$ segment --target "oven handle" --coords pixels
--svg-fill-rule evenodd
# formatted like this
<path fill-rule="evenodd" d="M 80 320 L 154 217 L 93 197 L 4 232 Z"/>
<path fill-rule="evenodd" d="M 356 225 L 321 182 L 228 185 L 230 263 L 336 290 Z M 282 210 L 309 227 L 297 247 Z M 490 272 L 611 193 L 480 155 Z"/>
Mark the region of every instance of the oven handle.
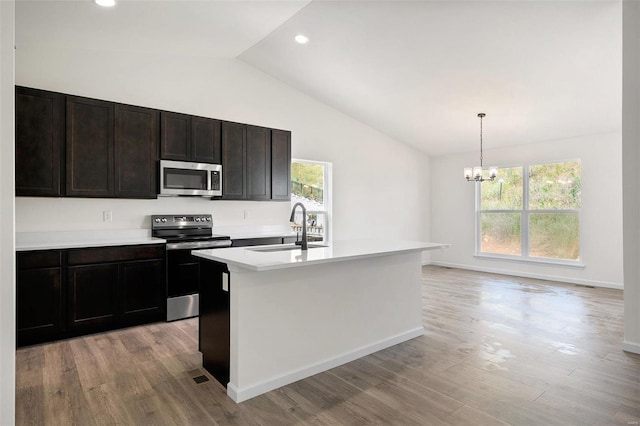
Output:
<path fill-rule="evenodd" d="M 197 241 L 189 242 L 169 243 L 168 242 L 166 246 L 167 250 L 195 249 L 199 249 L 218 248 L 230 247 L 232 244 L 231 240 L 220 240 L 218 241 Z"/>

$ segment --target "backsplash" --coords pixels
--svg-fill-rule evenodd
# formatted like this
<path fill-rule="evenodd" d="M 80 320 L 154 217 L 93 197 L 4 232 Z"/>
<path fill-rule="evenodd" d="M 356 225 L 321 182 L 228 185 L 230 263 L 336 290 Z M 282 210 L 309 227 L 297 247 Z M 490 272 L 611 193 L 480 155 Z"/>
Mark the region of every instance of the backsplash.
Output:
<path fill-rule="evenodd" d="M 150 228 L 150 214 L 213 214 L 214 227 L 221 226 L 289 225 L 290 202 L 262 202 L 213 200 L 197 197 L 163 197 L 153 200 L 62 198 L 16 197 L 16 232 L 99 230 L 117 230 L 146 229 Z"/>

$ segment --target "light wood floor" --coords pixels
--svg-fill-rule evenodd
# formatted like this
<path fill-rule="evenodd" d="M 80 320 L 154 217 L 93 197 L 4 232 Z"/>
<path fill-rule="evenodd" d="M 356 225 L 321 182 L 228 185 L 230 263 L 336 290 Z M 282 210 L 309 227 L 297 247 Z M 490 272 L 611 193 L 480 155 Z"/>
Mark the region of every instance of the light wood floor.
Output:
<path fill-rule="evenodd" d="M 622 351 L 622 292 L 436 267 L 423 268 L 423 314 L 425 335 L 236 405 L 214 379 L 197 385 L 192 378 L 204 374 L 197 348 L 197 321 L 192 319 L 133 328 L 17 350 L 17 423 L 21 425 L 99 425 L 116 424 L 139 425 L 229 425 L 358 424 L 436 425 L 441 424 L 472 425 L 495 424 L 530 425 L 638 425 L 640 418 L 640 357 Z"/>

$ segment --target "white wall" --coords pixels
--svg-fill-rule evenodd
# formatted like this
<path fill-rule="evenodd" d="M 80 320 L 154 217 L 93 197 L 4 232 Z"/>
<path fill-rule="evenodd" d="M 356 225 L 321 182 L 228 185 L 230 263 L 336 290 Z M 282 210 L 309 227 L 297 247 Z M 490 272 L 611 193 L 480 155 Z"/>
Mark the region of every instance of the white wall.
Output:
<path fill-rule="evenodd" d="M 463 167 L 477 164 L 479 152 L 431 158 L 431 240 L 453 243 L 452 249 L 431 256 L 434 263 L 471 269 L 525 276 L 536 277 L 593 285 L 621 288 L 623 280 L 622 271 L 622 244 L 621 135 L 616 133 L 524 145 L 504 149 L 484 150 L 485 164 L 501 166 L 520 165 L 522 161 L 537 162 L 559 161 L 580 158 L 582 162 L 582 198 L 581 225 L 583 269 L 480 258 L 475 258 L 475 183 L 466 182 L 463 177 Z"/>
<path fill-rule="evenodd" d="M 14 26 L 15 4 L 13 0 L 0 1 L 0 425 L 12 425 L 15 420 L 15 287 L 14 222 L 14 81 Z"/>
<path fill-rule="evenodd" d="M 623 5 L 623 131 L 622 135 L 623 173 L 624 278 L 625 287 L 624 296 L 624 349 L 640 354 L 640 220 L 640 184 L 640 173 L 638 169 L 640 165 L 640 2 L 633 0 L 624 0 Z"/>
<path fill-rule="evenodd" d="M 373 235 L 428 240 L 428 194 L 429 162 L 426 156 L 393 140 L 337 111 L 312 99 L 239 61 L 185 57 L 145 56 L 139 53 L 98 53 L 90 51 L 50 50 L 19 46 L 16 55 L 16 84 L 91 97 L 283 129 L 292 130 L 292 155 L 296 158 L 333 162 L 333 239 L 359 238 Z M 16 202 L 17 231 L 69 229 L 79 226 L 84 229 L 125 228 L 149 227 L 143 215 L 161 212 L 209 211 L 215 215 L 217 225 L 274 224 L 287 223 L 290 209 L 287 203 L 249 203 L 175 198 L 147 201 L 50 199 L 18 198 Z M 103 209 L 113 209 L 114 223 L 102 223 Z M 40 223 L 38 212 L 49 212 L 48 224 Z M 251 224 L 243 220 L 243 209 L 251 209 Z"/>

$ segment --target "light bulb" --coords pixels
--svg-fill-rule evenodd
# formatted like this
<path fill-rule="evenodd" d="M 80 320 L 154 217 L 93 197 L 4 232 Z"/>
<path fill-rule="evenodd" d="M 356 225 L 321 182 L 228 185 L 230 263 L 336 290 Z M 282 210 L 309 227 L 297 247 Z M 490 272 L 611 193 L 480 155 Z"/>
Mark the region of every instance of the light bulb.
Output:
<path fill-rule="evenodd" d="M 475 166 L 473 169 L 473 173 L 474 179 L 476 179 L 477 180 L 482 178 L 483 171 L 481 166 Z"/>
<path fill-rule="evenodd" d="M 497 167 L 491 167 L 489 170 L 489 177 L 490 179 L 494 179 L 497 175 Z"/>

